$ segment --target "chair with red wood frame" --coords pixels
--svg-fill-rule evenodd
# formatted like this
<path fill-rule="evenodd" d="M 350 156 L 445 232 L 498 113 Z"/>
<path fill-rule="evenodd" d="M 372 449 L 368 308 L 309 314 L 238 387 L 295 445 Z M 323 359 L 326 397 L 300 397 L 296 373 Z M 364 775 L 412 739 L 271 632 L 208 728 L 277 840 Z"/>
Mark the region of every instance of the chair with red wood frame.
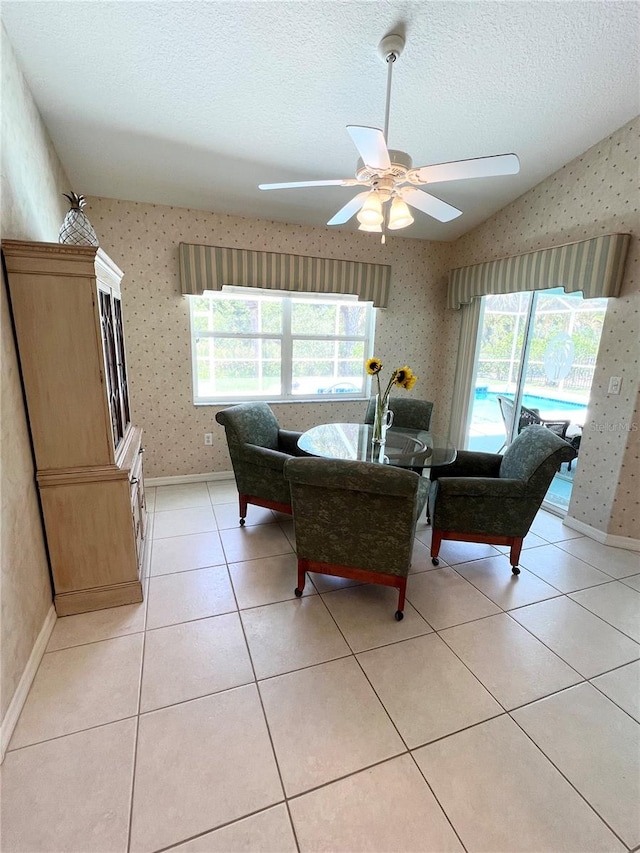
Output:
<path fill-rule="evenodd" d="M 301 433 L 281 429 L 271 409 L 265 402 L 238 404 L 218 412 L 215 417 L 217 422 L 224 426 L 230 455 L 239 494 L 240 526 L 244 526 L 248 503 L 291 514 L 291 503 L 289 485 L 283 475 L 284 464 L 292 455 L 307 455 L 296 446 Z"/>
<path fill-rule="evenodd" d="M 411 563 L 417 519 L 426 502 L 429 482 L 412 471 L 382 464 L 338 459 L 296 458 L 286 462 L 284 474 L 290 483 L 298 564 L 298 582 L 295 595 L 302 596 L 307 571 L 315 572 L 394 587 L 399 591 L 395 617 L 399 622 L 403 617 L 406 583 Z"/>
<path fill-rule="evenodd" d="M 523 540 L 561 463 L 570 461 L 577 455 L 575 449 L 549 429 L 541 425 L 533 425 L 524 429 L 508 447 L 504 455 L 470 451 L 459 451 L 455 462 L 432 470 L 429 505 L 432 527 L 431 557 L 434 565 L 439 565 L 438 556 L 442 540 L 466 541 L 510 546 L 510 560 L 513 574 L 520 574 L 518 566 Z"/>

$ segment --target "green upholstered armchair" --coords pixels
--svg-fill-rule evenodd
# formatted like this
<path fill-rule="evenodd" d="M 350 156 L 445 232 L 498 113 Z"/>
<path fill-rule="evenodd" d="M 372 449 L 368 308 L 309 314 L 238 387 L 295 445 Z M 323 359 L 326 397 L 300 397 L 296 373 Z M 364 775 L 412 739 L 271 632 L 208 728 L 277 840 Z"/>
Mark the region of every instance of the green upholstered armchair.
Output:
<path fill-rule="evenodd" d="M 433 403 L 429 401 L 411 398 L 389 397 L 389 408 L 393 413 L 393 427 L 429 431 L 433 408 Z M 375 411 L 375 397 L 370 397 L 366 412 L 364 424 L 373 424 Z"/>
<path fill-rule="evenodd" d="M 284 473 L 290 483 L 298 562 L 298 584 L 294 594 L 299 597 L 304 589 L 306 572 L 310 571 L 395 587 L 399 590 L 396 620 L 403 618 L 406 581 L 411 562 L 417 518 L 424 507 L 428 492 L 428 481 L 411 471 L 374 463 L 333 459 L 300 458 L 287 460 Z"/>
<path fill-rule="evenodd" d="M 504 455 L 469 451 L 459 451 L 455 462 L 450 465 L 432 469 L 429 508 L 432 526 L 431 558 L 434 565 L 438 565 L 438 555 L 442 540 L 468 541 L 510 546 L 510 560 L 514 574 L 519 574 L 518 564 L 523 540 L 561 463 L 575 458 L 576 452 L 566 441 L 542 425 L 532 425 L 523 430 L 509 446 Z"/>
<path fill-rule="evenodd" d="M 240 525 L 244 526 L 248 503 L 291 514 L 291 503 L 289 485 L 283 475 L 284 464 L 293 455 L 306 455 L 296 445 L 301 433 L 281 429 L 270 407 L 266 403 L 258 402 L 235 405 L 216 413 L 216 421 L 224 426 L 239 496 Z"/>

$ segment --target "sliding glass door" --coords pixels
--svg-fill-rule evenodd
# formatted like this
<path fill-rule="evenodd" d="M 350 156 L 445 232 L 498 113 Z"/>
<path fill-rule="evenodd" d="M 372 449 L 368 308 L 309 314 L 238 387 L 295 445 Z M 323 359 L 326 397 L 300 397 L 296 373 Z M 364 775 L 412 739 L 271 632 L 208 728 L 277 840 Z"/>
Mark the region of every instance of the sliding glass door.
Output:
<path fill-rule="evenodd" d="M 483 297 L 476 358 L 475 391 L 472 401 L 466 445 L 469 449 L 499 452 L 529 423 L 540 421 L 578 448 L 587 408 L 606 307 L 606 299 L 583 299 L 581 293 L 568 294 L 559 289 Z M 567 510 L 578 459 L 569 466 L 565 463 L 554 480 L 545 500 L 561 510 Z"/>

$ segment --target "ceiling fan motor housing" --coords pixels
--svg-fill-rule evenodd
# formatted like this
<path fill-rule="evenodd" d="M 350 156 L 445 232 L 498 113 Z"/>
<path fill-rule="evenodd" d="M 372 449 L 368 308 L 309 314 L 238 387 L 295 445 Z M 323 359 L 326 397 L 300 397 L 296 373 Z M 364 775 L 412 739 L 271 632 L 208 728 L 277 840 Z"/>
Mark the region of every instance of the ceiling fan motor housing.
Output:
<path fill-rule="evenodd" d="M 369 181 L 376 178 L 383 177 L 392 177 L 397 183 L 406 180 L 406 176 L 412 167 L 412 158 L 405 152 L 399 150 L 389 149 L 389 156 L 391 163 L 391 168 L 382 172 L 366 166 L 361 158 L 358 159 L 356 169 L 356 178 L 360 181 Z"/>

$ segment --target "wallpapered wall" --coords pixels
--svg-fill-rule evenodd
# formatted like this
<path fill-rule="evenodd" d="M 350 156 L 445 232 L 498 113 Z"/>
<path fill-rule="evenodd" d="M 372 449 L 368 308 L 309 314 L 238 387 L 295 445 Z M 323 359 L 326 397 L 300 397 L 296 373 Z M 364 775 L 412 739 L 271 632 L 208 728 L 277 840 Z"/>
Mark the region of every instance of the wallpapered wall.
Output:
<path fill-rule="evenodd" d="M 36 493 L 34 471 L 4 281 L 0 298 L 2 347 L 1 358 L 1 445 L 2 491 L 1 521 L 2 535 L 0 579 L 2 616 L 0 624 L 0 719 L 4 717 L 51 605 L 52 595 Z M 2 27 L 2 191 L 1 234 L 6 238 L 44 241 L 55 240 L 67 206 L 61 192 L 68 191 L 68 182 L 17 64 L 5 32 Z"/>
<path fill-rule="evenodd" d="M 625 275 L 620 297 L 609 301 L 594 378 L 587 422 L 585 426 L 569 516 L 613 535 L 637 538 L 640 527 L 640 420 L 638 416 L 640 369 L 640 221 L 638 210 L 638 162 L 640 118 L 636 118 L 571 162 L 455 243 L 454 266 L 459 267 L 612 232 L 625 232 L 633 235 L 625 267 Z M 610 376 L 622 376 L 622 393 L 618 396 L 607 395 Z"/>
<path fill-rule="evenodd" d="M 188 300 L 180 295 L 178 272 L 178 244 L 188 242 L 388 264 L 393 267 L 389 308 L 378 310 L 375 351 L 385 364 L 384 375 L 388 376 L 393 368 L 408 363 L 420 377 L 411 395 L 435 401 L 434 426 L 445 429 L 448 423 L 451 382 L 444 379 L 455 360 L 457 319 L 446 307 L 446 285 L 451 244 L 424 242 L 393 237 L 383 247 L 375 236 L 277 223 L 193 210 L 91 197 L 86 210 L 103 248 L 124 271 L 123 296 L 126 341 L 134 421 L 145 430 L 145 474 L 150 477 L 231 471 L 223 428 L 213 420 L 217 407 L 193 405 Z M 363 418 L 365 402 L 337 402 L 277 404 L 272 407 L 282 427 L 303 430 L 320 422 L 351 421 Z M 214 432 L 214 447 L 204 447 L 204 432 Z"/>

